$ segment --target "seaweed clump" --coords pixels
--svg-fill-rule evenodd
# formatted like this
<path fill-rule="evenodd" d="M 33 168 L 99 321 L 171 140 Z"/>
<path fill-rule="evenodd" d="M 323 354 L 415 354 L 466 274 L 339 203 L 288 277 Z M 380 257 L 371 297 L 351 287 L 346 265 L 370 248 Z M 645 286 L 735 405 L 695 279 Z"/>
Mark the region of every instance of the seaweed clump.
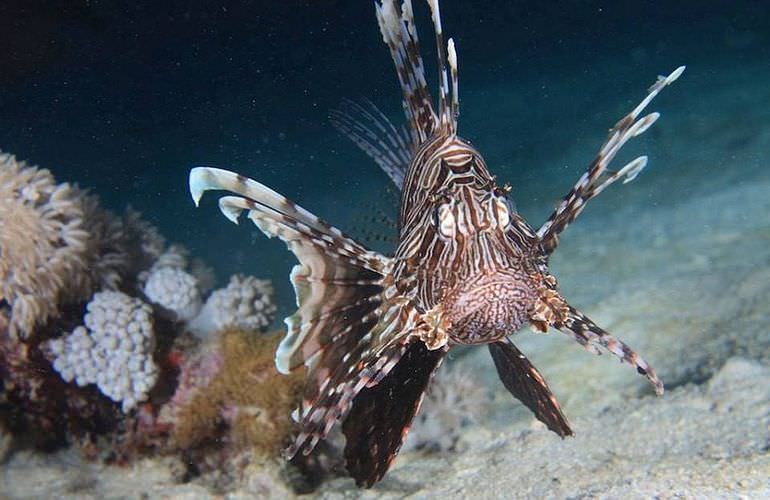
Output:
<path fill-rule="evenodd" d="M 261 334 L 248 330 L 229 328 L 219 333 L 213 341 L 216 346 L 207 353 L 206 346 L 184 366 L 177 392 L 172 441 L 177 448 L 188 453 L 206 452 L 211 448 L 227 449 L 228 454 L 248 450 L 266 458 L 277 457 L 290 438 L 294 423 L 291 419 L 291 411 L 298 406 L 305 375 L 299 371 L 288 376 L 277 373 L 274 362 L 274 353 L 283 332 Z M 195 388 L 184 388 L 185 381 L 195 385 L 203 383 Z M 200 372 L 185 374 L 185 369 Z"/>

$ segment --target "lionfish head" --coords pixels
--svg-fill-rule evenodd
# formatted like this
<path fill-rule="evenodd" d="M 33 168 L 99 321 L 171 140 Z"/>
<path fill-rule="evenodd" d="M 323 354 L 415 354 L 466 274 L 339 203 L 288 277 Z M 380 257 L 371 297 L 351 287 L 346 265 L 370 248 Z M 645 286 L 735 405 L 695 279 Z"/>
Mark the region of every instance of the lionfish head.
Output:
<path fill-rule="evenodd" d="M 443 316 L 450 326 L 448 332 L 454 342 L 468 344 L 492 342 L 518 330 L 528 321 L 538 299 L 537 284 L 540 280 L 538 267 L 532 263 L 538 244 L 536 234 L 517 213 L 508 198 L 510 188 L 497 186 L 491 177 L 476 175 L 472 177 L 457 177 L 461 182 L 451 183 L 434 197 L 433 212 L 433 229 L 436 233 L 441 255 L 436 266 Z M 484 166 L 480 156 L 476 156 L 479 166 Z M 485 168 L 474 169 L 483 172 Z"/>

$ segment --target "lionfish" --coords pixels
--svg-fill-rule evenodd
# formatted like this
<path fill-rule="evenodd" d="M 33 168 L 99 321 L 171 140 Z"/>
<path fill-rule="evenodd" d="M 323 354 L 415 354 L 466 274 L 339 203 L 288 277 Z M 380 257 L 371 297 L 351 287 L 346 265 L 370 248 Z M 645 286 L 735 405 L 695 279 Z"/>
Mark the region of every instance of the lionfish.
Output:
<path fill-rule="evenodd" d="M 640 156 L 614 172 L 607 167 L 625 143 L 644 132 L 659 118 L 658 112 L 639 116 L 654 97 L 682 74 L 683 66 L 653 84 L 642 102 L 611 129 L 607 139 L 581 178 L 537 231 L 515 211 L 508 197 L 510 187 L 498 185 L 479 152 L 456 132 L 459 107 L 457 53 L 451 37 L 445 46 L 438 0 L 428 0 L 437 47 L 439 90 L 437 108 L 433 105 L 426 81 L 411 1 L 375 0 L 376 18 L 395 65 L 402 92 L 407 128 L 397 128 L 372 105 L 349 102 L 345 111 L 332 112 L 332 121 L 374 160 L 401 191 L 398 244 L 392 257 L 371 250 L 268 187 L 236 173 L 209 167 L 192 168 L 188 183 L 196 206 L 206 190 L 227 190 L 239 195 L 221 197 L 218 208 L 235 224 L 243 212 L 269 237 L 280 237 L 299 260 L 290 273 L 299 309 L 285 320 L 287 331 L 275 354 L 276 369 L 285 374 L 304 365 L 308 375 L 300 407 L 294 414 L 300 433 L 285 455 L 309 454 L 340 419 L 346 440 L 344 452 L 347 469 L 359 486 L 370 487 L 384 476 L 399 450 L 434 373 L 451 348 L 456 345 L 487 344 L 503 386 L 553 432 L 562 437 L 574 434 L 544 378 L 508 337 L 527 324 L 540 333 L 555 327 L 595 354 L 605 349 L 646 376 L 660 396 L 664 386 L 651 366 L 623 342 L 613 337 L 564 299 L 548 266 L 549 256 L 558 245 L 560 233 L 582 212 L 588 202 L 617 180 L 632 181 L 646 165 L 647 157 Z"/>

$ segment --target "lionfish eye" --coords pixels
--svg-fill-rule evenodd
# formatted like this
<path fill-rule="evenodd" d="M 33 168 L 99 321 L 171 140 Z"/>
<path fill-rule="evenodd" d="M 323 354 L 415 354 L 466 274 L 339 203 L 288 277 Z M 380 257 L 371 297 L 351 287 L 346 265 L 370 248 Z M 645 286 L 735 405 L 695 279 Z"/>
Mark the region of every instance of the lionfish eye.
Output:
<path fill-rule="evenodd" d="M 450 203 L 443 203 L 437 206 L 436 206 L 433 212 L 433 222 L 440 236 L 445 239 L 449 239 L 454 238 L 456 231 L 456 220 Z"/>

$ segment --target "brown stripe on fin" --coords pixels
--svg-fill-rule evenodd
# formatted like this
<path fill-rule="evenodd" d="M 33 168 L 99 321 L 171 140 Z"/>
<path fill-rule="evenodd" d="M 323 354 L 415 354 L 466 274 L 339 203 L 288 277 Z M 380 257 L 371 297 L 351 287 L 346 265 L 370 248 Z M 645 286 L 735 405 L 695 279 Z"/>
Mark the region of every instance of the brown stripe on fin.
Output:
<path fill-rule="evenodd" d="M 647 362 L 625 343 L 611 335 L 597 325 L 589 318 L 572 306 L 567 306 L 566 317 L 555 322 L 553 326 L 572 337 L 584 346 L 591 345 L 597 345 L 602 347 L 618 358 L 623 363 L 629 364 L 636 368 L 638 373 L 645 376 L 653 386 L 657 395 L 662 395 L 664 391 L 664 384 L 658 377 L 654 369 Z M 601 353 L 596 349 L 587 349 L 596 353 Z"/>
<path fill-rule="evenodd" d="M 358 486 L 370 487 L 381 479 L 389 468 L 403 443 L 412 421 L 418 411 L 430 380 L 446 354 L 446 349 L 429 350 L 422 341 L 417 340 L 409 344 L 395 367 L 377 385 L 363 389 L 354 399 L 351 409 L 343 423 L 342 429 L 346 437 L 346 443 L 344 453 L 348 471 L 355 480 Z"/>
<path fill-rule="evenodd" d="M 673 82 L 681 75 L 685 68 L 681 66 L 666 77 L 660 77 L 648 90 L 648 94 L 637 107 L 615 124 L 609 132 L 608 137 L 587 170 L 573 187 L 548 219 L 540 228 L 537 233 L 542 242 L 543 249 L 549 254 L 557 247 L 560 233 L 579 216 L 588 201 L 598 195 L 611 184 L 620 179 L 625 183 L 632 181 L 647 164 L 647 156 L 641 156 L 633 160 L 616 172 L 608 171 L 608 166 L 622 147 L 631 139 L 644 133 L 659 117 L 659 113 L 650 113 L 640 118 L 639 116 L 646 107 L 661 90 Z"/>
<path fill-rule="evenodd" d="M 381 281 L 390 264 L 389 259 L 358 244 L 339 231 L 297 205 L 257 182 L 224 170 L 202 167 L 193 169 L 190 175 L 190 185 L 194 198 L 198 199 L 204 190 L 226 189 L 242 195 L 220 198 L 220 209 L 231 220 L 236 223 L 241 212 L 247 212 L 250 219 L 269 237 L 275 236 L 283 240 L 299 261 L 292 271 L 291 275 L 299 310 L 286 319 L 287 333 L 276 354 L 276 364 L 279 371 L 286 373 L 301 365 L 320 351 L 340 332 L 349 331 L 352 336 L 363 336 L 358 330 L 364 317 L 371 314 L 380 304 L 378 297 L 382 290 Z"/>
<path fill-rule="evenodd" d="M 365 388 L 375 386 L 387 376 L 400 359 L 408 344 L 416 335 L 415 328 L 420 316 L 411 305 L 410 301 L 401 296 L 384 302 L 380 307 L 360 321 L 367 326 L 359 330 L 361 334 L 368 328 L 363 336 L 347 334 L 338 335 L 328 346 L 307 362 L 310 372 L 298 418 L 302 429 L 293 444 L 285 454 L 290 457 L 299 452 L 309 454 L 320 439 L 325 438 L 335 423 L 345 418 L 356 396 Z M 391 295 L 387 289 L 382 295 Z"/>
<path fill-rule="evenodd" d="M 424 66 L 420 51 L 420 45 L 414 21 L 411 0 L 404 0 L 401 6 L 394 0 L 375 0 L 376 15 L 383 40 L 389 48 L 395 65 L 403 96 L 402 103 L 415 148 L 432 136 L 437 129 L 438 118 L 433 108 L 424 73 Z"/>
<path fill-rule="evenodd" d="M 394 287 L 388 281 L 391 265 L 390 259 L 369 250 L 297 205 L 257 182 L 224 170 L 201 167 L 191 170 L 190 189 L 196 203 L 205 191 L 216 189 L 230 190 L 241 196 L 224 196 L 219 200 L 220 210 L 235 223 L 243 211 L 266 235 L 280 237 L 299 260 L 291 274 L 298 305 L 297 311 L 286 319 L 287 332 L 276 354 L 276 365 L 283 374 L 304 364 L 308 369 L 307 380 L 299 413 L 300 433 L 287 455 L 291 457 L 298 452 L 309 453 L 320 439 L 324 439 L 335 423 L 346 415 L 354 398 L 363 389 L 382 380 L 398 361 L 418 318 L 409 301 L 393 293 Z"/>
<path fill-rule="evenodd" d="M 537 419 L 544 423 L 549 429 L 562 437 L 571 436 L 573 432 L 568 422 L 563 414 L 557 401 L 543 378 L 537 370 L 508 338 L 504 341 L 489 344 L 489 350 L 501 380 L 508 391 L 532 411 Z"/>
<path fill-rule="evenodd" d="M 447 51 L 451 51 L 452 60 L 450 61 L 452 67 L 453 87 L 457 90 L 457 62 L 453 39 L 451 40 L 445 48 L 439 2 L 438 0 L 427 0 L 431 11 L 431 17 L 433 21 L 437 52 L 437 63 L 439 83 L 439 102 L 438 107 L 439 123 L 439 127 L 442 133 L 449 135 L 456 135 L 457 128 L 456 117 L 453 110 L 454 103 L 450 104 L 450 93 L 449 78 L 447 72 Z M 455 94 L 452 98 L 453 102 L 459 97 Z"/>
<path fill-rule="evenodd" d="M 362 99 L 361 103 L 349 100 L 344 100 L 339 109 L 330 111 L 330 118 L 333 125 L 342 133 L 348 137 L 375 161 L 391 179 L 400 190 L 415 148 L 406 130 L 396 128 L 384 114 L 370 101 L 366 99 Z"/>

